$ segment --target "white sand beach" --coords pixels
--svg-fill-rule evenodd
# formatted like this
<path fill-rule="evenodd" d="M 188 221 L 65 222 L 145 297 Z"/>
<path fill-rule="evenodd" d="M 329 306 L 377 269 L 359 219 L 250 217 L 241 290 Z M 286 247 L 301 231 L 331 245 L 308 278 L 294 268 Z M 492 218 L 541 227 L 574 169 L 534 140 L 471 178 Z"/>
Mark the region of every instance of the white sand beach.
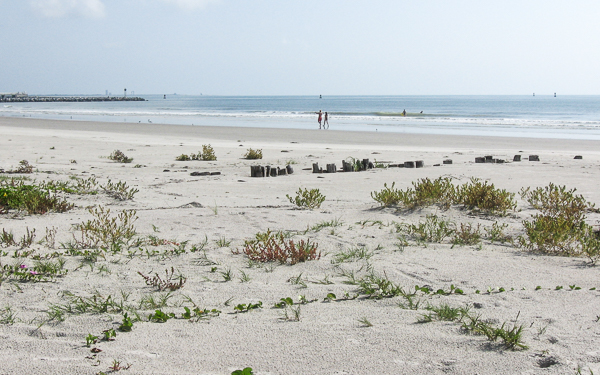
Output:
<path fill-rule="evenodd" d="M 600 270 L 584 257 L 567 257 L 528 253 L 514 244 L 483 240 L 477 245 L 452 245 L 450 237 L 439 243 L 420 244 L 412 239 L 403 247 L 395 224 L 418 224 L 431 214 L 458 225 L 464 222 L 490 229 L 494 222 L 507 225 L 505 233 L 513 238 L 524 234 L 522 222 L 538 212 L 517 194 L 523 187 L 543 187 L 551 183 L 575 189 L 590 202 L 600 204 L 600 150 L 598 141 L 273 129 L 59 121 L 0 117 L 0 169 L 15 170 L 24 159 L 35 168 L 32 174 L 0 174 L 0 178 L 24 176 L 39 182 L 95 178 L 99 184 L 122 182 L 139 191 L 130 200 L 118 200 L 101 191 L 94 195 L 58 193 L 75 207 L 67 212 L 30 215 L 13 211 L 0 215 L 0 231 L 12 232 L 16 240 L 35 228 L 35 242 L 27 247 L 1 244 L 0 266 L 36 265 L 35 257 L 59 253 L 67 273 L 46 282 L 23 281 L 5 274 L 0 281 L 0 374 L 92 374 L 116 372 L 115 360 L 126 374 L 228 374 L 250 366 L 256 374 L 548 374 L 600 373 Z M 380 207 L 370 194 L 394 183 L 396 188 L 406 189 L 420 178 L 451 177 L 457 185 L 476 177 L 515 194 L 518 206 L 506 216 L 484 215 L 454 206 L 447 210 L 434 206 L 411 211 Z M 72 226 L 93 219 L 89 207 L 110 209 L 111 218 L 124 210 L 135 210 L 138 245 L 105 252 L 92 261 L 81 255 L 70 255 L 64 245 L 82 236 Z M 266 230 L 286 232 L 294 241 L 307 240 L 318 245 L 321 258 L 292 265 L 250 262 L 243 251 L 245 241 Z M 529 349 L 509 350 L 500 342 L 464 331 L 458 321 L 417 322 L 434 307 L 445 303 L 453 307 L 470 307 L 470 313 L 497 327 L 523 326 L 522 341 Z M 351 272 L 358 278 L 373 272 L 413 293 L 415 286 L 451 291 L 451 284 L 465 293 L 416 294 L 417 309 L 407 308 L 406 297 L 370 298 L 347 281 Z M 348 157 L 395 164 L 423 159 L 424 168 L 379 168 L 353 173 L 312 174 L 312 163 L 340 165 Z M 301 188 L 318 189 L 326 198 L 319 209 L 301 210 L 287 200 Z M 164 278 L 166 269 L 187 280 L 181 289 L 160 292 L 137 273 Z M 264 178 L 250 178 L 250 165 L 292 166 L 292 175 Z M 217 161 L 174 161 L 178 155 L 197 153 L 208 143 L 214 148 Z M 197 321 L 182 318 L 185 308 L 218 309 L 220 314 Z M 124 317 L 117 304 L 134 319 L 132 332 L 118 331 Z M 148 316 L 158 310 L 176 315 L 163 323 L 150 322 Z M 368 255 L 339 262 L 339 254 L 365 248 Z M 130 163 L 117 163 L 107 158 L 116 149 L 134 160 Z M 263 160 L 247 160 L 242 157 L 248 149 L 262 149 Z M 487 155 L 508 161 L 502 164 L 475 163 L 475 158 Z M 241 304 L 258 304 L 263 306 L 243 313 L 233 308 Z M 108 301 L 104 312 L 90 307 L 92 299 Z M 599 213 L 586 213 L 588 224 L 598 226 Z M 282 309 L 273 306 L 289 296 L 295 304 Z M 100 340 L 107 329 L 116 329 L 113 341 Z M 55 231 L 55 243 L 42 242 L 48 230 Z M 99 336 L 99 341 L 86 346 L 87 335 Z M 191 172 L 221 172 L 215 175 L 191 176 Z M 540 162 L 528 161 L 528 155 L 539 155 Z M 514 154 L 523 156 L 522 162 L 512 162 Z M 301 304 L 299 295 L 312 302 Z M 88 307 L 75 306 L 86 300 Z"/>

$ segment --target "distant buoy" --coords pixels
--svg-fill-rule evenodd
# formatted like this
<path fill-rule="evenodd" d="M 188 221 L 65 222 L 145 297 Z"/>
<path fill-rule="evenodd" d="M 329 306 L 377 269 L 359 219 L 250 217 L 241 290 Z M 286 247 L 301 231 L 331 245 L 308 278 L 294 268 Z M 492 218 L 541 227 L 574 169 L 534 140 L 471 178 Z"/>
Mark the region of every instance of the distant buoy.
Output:
<path fill-rule="evenodd" d="M 320 99 L 322 99 L 322 95 L 320 95 Z"/>
<path fill-rule="evenodd" d="M 554 93 L 554 97 L 556 97 L 556 93 Z"/>
<path fill-rule="evenodd" d="M 163 99 L 166 99 L 166 95 L 163 95 Z"/>

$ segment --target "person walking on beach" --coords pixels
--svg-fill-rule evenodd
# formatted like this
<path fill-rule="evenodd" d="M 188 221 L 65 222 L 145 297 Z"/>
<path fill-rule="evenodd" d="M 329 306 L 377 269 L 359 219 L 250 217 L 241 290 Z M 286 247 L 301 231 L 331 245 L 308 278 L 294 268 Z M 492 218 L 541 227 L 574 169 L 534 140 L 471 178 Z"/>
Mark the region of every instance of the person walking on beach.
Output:
<path fill-rule="evenodd" d="M 324 116 L 323 127 L 324 129 L 328 129 L 329 127 L 328 116 L 328 112 L 325 112 Z M 325 125 L 327 125 L 327 128 L 325 128 Z"/>
<path fill-rule="evenodd" d="M 320 109 L 319 112 L 314 113 L 319 115 L 318 116 L 319 129 L 321 129 L 322 121 L 322 112 Z"/>
<path fill-rule="evenodd" d="M 402 113 L 402 116 L 406 116 L 406 110 L 404 109 Z"/>

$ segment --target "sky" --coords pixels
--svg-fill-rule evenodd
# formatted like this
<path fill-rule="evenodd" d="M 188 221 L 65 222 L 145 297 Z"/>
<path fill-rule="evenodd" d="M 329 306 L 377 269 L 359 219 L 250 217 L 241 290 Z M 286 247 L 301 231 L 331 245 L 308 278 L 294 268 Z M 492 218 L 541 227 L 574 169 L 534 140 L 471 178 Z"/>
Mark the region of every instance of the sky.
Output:
<path fill-rule="evenodd" d="M 600 0 L 488 0 L 200 0 L 0 0 L 0 92 L 24 91 L 30 94 L 87 94 L 122 93 L 124 88 L 137 94 L 270 95 L 517 95 L 525 94 L 600 95 Z"/>

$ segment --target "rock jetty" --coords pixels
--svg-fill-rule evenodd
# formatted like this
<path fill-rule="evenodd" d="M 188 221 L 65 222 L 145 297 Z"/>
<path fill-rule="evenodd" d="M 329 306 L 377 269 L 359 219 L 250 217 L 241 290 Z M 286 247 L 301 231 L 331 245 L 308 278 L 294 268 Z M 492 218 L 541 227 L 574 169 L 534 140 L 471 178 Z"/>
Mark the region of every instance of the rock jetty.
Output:
<path fill-rule="evenodd" d="M 95 102 L 118 101 L 146 101 L 146 99 L 139 97 L 127 97 L 93 96 L 8 96 L 0 95 L 0 102 Z"/>

